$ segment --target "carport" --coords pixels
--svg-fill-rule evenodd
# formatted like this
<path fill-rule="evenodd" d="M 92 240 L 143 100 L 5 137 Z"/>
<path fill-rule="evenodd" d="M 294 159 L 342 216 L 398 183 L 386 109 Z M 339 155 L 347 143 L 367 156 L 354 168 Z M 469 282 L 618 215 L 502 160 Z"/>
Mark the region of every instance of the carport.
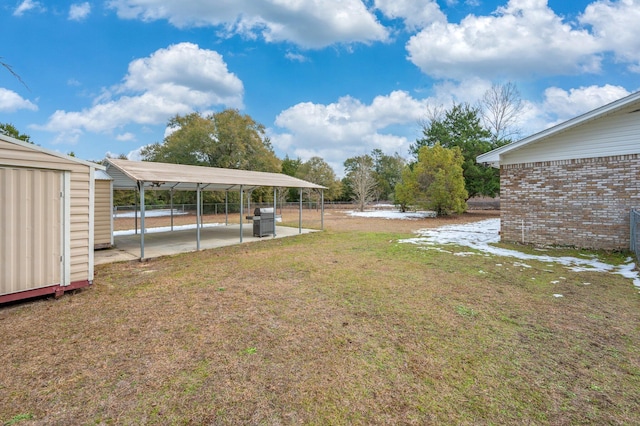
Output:
<path fill-rule="evenodd" d="M 298 232 L 302 234 L 302 189 L 309 189 L 319 190 L 321 195 L 321 230 L 324 224 L 324 191 L 325 187 L 283 174 L 197 166 L 163 163 L 133 161 L 117 159 L 107 159 L 106 171 L 113 179 L 113 189 L 132 190 L 137 190 L 139 194 L 140 218 L 140 260 L 145 259 L 145 190 L 168 190 L 172 195 L 174 191 L 196 191 L 196 250 L 201 250 L 201 230 L 202 226 L 201 195 L 202 191 L 221 191 L 226 195 L 230 192 L 238 192 L 240 196 L 240 210 L 239 243 L 243 241 L 244 193 L 260 187 L 272 187 L 274 191 L 273 206 L 275 213 L 278 188 L 296 188 L 300 190 L 300 207 Z"/>

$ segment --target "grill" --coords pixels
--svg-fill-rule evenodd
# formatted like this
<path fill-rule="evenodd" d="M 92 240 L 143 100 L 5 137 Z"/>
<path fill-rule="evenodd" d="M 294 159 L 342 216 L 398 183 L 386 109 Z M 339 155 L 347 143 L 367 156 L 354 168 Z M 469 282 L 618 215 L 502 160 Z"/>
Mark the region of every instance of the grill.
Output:
<path fill-rule="evenodd" d="M 253 235 L 256 237 L 262 237 L 268 235 L 275 235 L 275 214 L 273 208 L 255 208 L 253 216 L 246 217 L 253 220 Z"/>

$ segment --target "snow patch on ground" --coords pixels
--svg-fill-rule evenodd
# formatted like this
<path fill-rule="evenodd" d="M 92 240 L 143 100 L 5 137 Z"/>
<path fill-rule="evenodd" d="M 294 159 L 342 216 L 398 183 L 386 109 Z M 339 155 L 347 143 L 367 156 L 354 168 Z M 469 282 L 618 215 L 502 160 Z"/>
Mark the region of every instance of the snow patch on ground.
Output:
<path fill-rule="evenodd" d="M 376 218 L 392 219 L 409 220 L 416 220 L 426 218 L 435 218 L 437 213 L 430 211 L 404 212 L 400 212 L 399 210 L 375 210 L 373 211 L 366 211 L 362 212 L 356 211 L 347 211 L 346 213 L 351 216 L 359 217 Z"/>
<path fill-rule="evenodd" d="M 410 243 L 423 246 L 441 251 L 446 251 L 439 246 L 451 244 L 472 248 L 486 254 L 515 258 L 519 260 L 536 260 L 548 263 L 557 263 L 565 266 L 570 270 L 578 272 L 585 271 L 615 273 L 631 279 L 636 287 L 640 288 L 640 277 L 632 258 L 628 258 L 624 265 L 613 265 L 603 262 L 592 256 L 585 258 L 572 257 L 566 256 L 558 257 L 547 255 L 537 255 L 524 253 L 514 250 L 501 248 L 491 245 L 500 241 L 499 235 L 500 219 L 490 219 L 482 221 L 459 225 L 448 225 L 433 229 L 423 229 L 416 232 L 419 236 L 399 241 L 403 243 Z M 518 262 L 516 266 L 529 267 L 528 265 Z"/>
<path fill-rule="evenodd" d="M 145 210 L 145 218 L 154 217 L 160 217 L 171 216 L 171 209 L 156 209 L 152 210 Z M 120 212 L 114 213 L 113 218 L 134 218 L 137 212 L 131 211 L 122 211 Z M 185 215 L 189 213 L 184 211 L 173 209 L 173 215 Z M 137 217 L 142 216 L 138 210 Z"/>
<path fill-rule="evenodd" d="M 163 227 L 145 228 L 145 234 L 152 233 L 171 232 L 171 226 Z M 132 230 L 113 231 L 114 236 L 121 236 L 132 235 L 136 234 L 136 231 L 132 229 Z M 187 225 L 174 226 L 173 231 L 178 231 L 192 229 L 196 229 L 196 224 L 191 224 Z M 221 223 L 212 223 L 210 224 L 203 224 L 202 227 L 205 228 L 216 227 L 225 225 Z M 140 233 L 140 230 L 137 231 Z"/>

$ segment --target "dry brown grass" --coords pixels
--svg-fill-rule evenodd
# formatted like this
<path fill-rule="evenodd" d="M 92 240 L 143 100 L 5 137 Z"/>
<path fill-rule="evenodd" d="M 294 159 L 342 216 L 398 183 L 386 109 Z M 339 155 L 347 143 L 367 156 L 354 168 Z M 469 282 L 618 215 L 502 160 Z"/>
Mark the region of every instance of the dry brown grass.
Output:
<path fill-rule="evenodd" d="M 559 266 L 529 262 L 529 269 L 511 261 L 480 256 L 465 257 L 425 250 L 396 242 L 414 229 L 476 219 L 493 213 L 475 213 L 461 217 L 412 222 L 347 218 L 339 212 L 326 212 L 325 232 L 145 261 L 98 266 L 94 287 L 64 297 L 21 303 L 0 308 L 0 422 L 16 421 L 22 424 L 555 424 L 639 424 L 640 416 L 640 298 L 628 279 L 608 274 L 571 272 Z M 552 293 L 562 293 L 565 297 L 557 300 Z"/>

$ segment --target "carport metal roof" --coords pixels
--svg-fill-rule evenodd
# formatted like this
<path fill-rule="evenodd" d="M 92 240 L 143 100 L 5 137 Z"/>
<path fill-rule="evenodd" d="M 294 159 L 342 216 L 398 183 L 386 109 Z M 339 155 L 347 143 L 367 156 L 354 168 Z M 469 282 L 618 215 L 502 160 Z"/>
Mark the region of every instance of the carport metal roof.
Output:
<path fill-rule="evenodd" d="M 278 187 L 316 189 L 327 189 L 322 186 L 283 174 L 188 165 L 124 160 L 118 159 L 107 159 L 107 172 L 113 179 L 113 189 L 139 189 L 139 183 L 143 183 L 145 187 L 161 190 L 180 190 L 195 191 L 199 188 L 206 191 L 231 191 L 250 190 L 260 187 Z"/>
<path fill-rule="evenodd" d="M 141 220 L 140 245 L 140 260 L 144 260 L 145 210 L 145 204 L 144 193 L 145 189 L 158 190 L 172 190 L 195 191 L 197 195 L 196 239 L 197 243 L 197 250 L 200 250 L 201 208 L 201 191 L 231 191 L 240 193 L 240 243 L 243 239 L 243 197 L 244 191 L 250 191 L 259 187 L 274 187 L 274 213 L 276 209 L 276 188 L 318 189 L 321 194 L 322 215 L 321 224 L 323 229 L 324 206 L 324 198 L 323 191 L 326 187 L 283 174 L 229 169 L 165 163 L 133 161 L 118 159 L 107 159 L 106 173 L 113 178 L 113 189 L 139 190 Z M 302 233 L 302 190 L 300 192 L 299 232 Z"/>

